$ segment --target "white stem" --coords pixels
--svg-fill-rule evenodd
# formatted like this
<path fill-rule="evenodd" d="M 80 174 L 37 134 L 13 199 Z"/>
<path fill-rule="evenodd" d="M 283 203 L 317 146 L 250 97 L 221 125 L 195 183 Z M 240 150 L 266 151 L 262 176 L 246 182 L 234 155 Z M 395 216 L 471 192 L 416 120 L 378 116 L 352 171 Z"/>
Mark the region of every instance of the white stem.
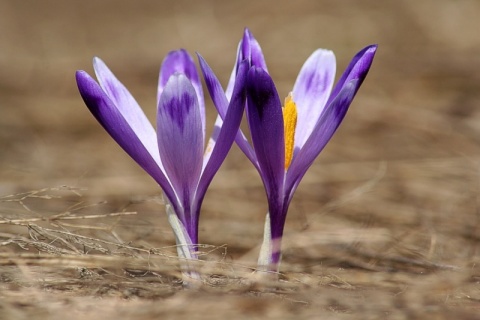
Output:
<path fill-rule="evenodd" d="M 185 228 L 170 204 L 168 202 L 166 205 L 166 211 L 169 223 L 174 233 L 177 246 L 177 253 L 180 260 L 182 271 L 183 276 L 184 284 L 188 286 L 191 280 L 201 280 L 200 276 L 196 270 L 195 266 L 190 262 L 199 259 L 194 252 L 196 249 L 191 240 Z"/>
<path fill-rule="evenodd" d="M 270 215 L 267 211 L 265 222 L 263 240 L 259 255 L 258 262 L 257 270 L 261 272 L 266 273 L 272 274 L 276 276 L 279 269 L 280 264 L 281 256 L 278 262 L 273 262 L 273 253 L 280 250 L 281 243 L 281 239 L 272 240 L 271 225 Z"/>
<path fill-rule="evenodd" d="M 271 225 L 269 212 L 267 212 L 265 222 L 263 240 L 260 251 L 258 259 L 258 271 L 269 271 L 270 267 L 272 263 L 272 251 L 273 251 L 271 231 Z"/>

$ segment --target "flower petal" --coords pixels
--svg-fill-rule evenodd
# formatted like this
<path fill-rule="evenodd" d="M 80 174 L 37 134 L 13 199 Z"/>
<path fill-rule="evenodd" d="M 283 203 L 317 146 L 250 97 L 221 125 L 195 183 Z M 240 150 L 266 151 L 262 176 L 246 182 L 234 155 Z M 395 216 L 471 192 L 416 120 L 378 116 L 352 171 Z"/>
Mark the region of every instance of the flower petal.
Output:
<path fill-rule="evenodd" d="M 200 204 L 203 200 L 203 198 L 209 185 L 228 153 L 237 135 L 242 118 L 245 105 L 246 96 L 245 87 L 246 77 L 248 69 L 248 63 L 244 60 L 240 65 L 233 93 L 224 122 L 219 132 L 211 155 L 202 173 L 196 195 L 196 203 Z"/>
<path fill-rule="evenodd" d="M 326 106 L 312 131 L 312 133 L 294 159 L 287 173 L 286 180 L 286 195 L 291 199 L 295 190 L 309 167 L 331 138 L 343 119 L 354 97 L 367 75 L 373 60 L 377 48 L 376 44 L 366 47 L 356 54 L 332 92 Z"/>
<path fill-rule="evenodd" d="M 246 59 L 250 61 L 250 65 L 253 66 L 259 67 L 268 72 L 264 56 L 261 48 L 258 42 L 254 37 L 250 30 L 247 28 L 245 28 L 244 35 L 241 45 L 243 54 L 243 59 Z"/>
<path fill-rule="evenodd" d="M 204 59 L 200 54 L 197 54 L 199 59 L 200 67 L 204 76 L 205 81 L 207 88 L 220 117 L 225 120 L 229 104 L 229 103 L 217 77 Z M 257 160 L 254 151 L 252 147 L 245 136 L 241 130 L 239 130 L 236 137 L 236 142 L 239 147 L 245 154 L 250 161 L 258 168 Z M 218 117 L 216 123 L 216 125 L 218 121 Z"/>
<path fill-rule="evenodd" d="M 194 88 L 197 95 L 197 99 L 199 104 L 203 135 L 205 138 L 205 130 L 206 126 L 205 121 L 205 108 L 203 90 L 193 59 L 187 51 L 182 49 L 169 52 L 163 61 L 160 71 L 157 96 L 157 105 L 161 95 L 169 79 L 173 74 L 178 73 L 184 74 L 190 81 Z"/>
<path fill-rule="evenodd" d="M 196 92 L 190 80 L 183 74 L 176 73 L 171 76 L 164 88 L 159 100 L 157 118 L 157 130 L 159 153 L 167 174 L 186 212 L 190 212 L 189 207 L 195 191 L 202 168 L 203 150 L 204 141 L 203 140 L 201 118 Z"/>
<path fill-rule="evenodd" d="M 296 104 L 298 112 L 297 123 L 295 134 L 295 147 L 297 150 L 301 148 L 311 133 L 323 110 L 331 92 L 335 76 L 336 66 L 335 56 L 333 52 L 328 50 L 318 49 L 307 59 L 298 76 L 293 89 L 293 99 Z"/>
<path fill-rule="evenodd" d="M 138 138 L 159 165 L 163 171 L 163 167 L 158 154 L 158 149 L 155 130 L 136 101 L 127 89 L 115 76 L 101 59 L 96 56 L 93 61 L 94 68 L 97 78 L 102 89 L 116 107 L 116 108 L 127 122 Z"/>
<path fill-rule="evenodd" d="M 352 80 L 345 84 L 342 90 L 337 96 L 324 110 L 310 136 L 301 150 L 293 160 L 286 174 L 285 191 L 285 195 L 289 197 L 287 203 L 290 201 L 297 186 L 304 175 L 315 159 L 324 148 L 335 132 L 342 121 L 361 83 L 359 80 Z"/>
<path fill-rule="evenodd" d="M 351 61 L 349 65 L 342 75 L 340 79 L 334 88 L 327 103 L 327 105 L 331 103 L 332 100 L 336 98 L 336 97 L 343 88 L 344 85 L 349 82 L 353 79 L 358 79 L 360 83 L 357 87 L 357 89 L 361 86 L 370 68 L 377 49 L 377 45 L 371 45 L 366 47 L 357 53 Z"/>
<path fill-rule="evenodd" d="M 155 151 L 155 155 L 151 153 L 137 134 L 129 121 L 121 112 L 111 99 L 93 79 L 84 71 L 76 71 L 76 79 L 79 91 L 86 105 L 97 120 L 120 146 L 162 187 L 167 197 L 175 208 L 179 206 L 173 189 L 154 158 L 158 152 L 158 147 Z"/>
<path fill-rule="evenodd" d="M 251 66 L 255 66 L 260 67 L 266 71 L 268 71 L 263 53 L 261 48 L 258 42 L 248 28 L 245 28 L 243 37 L 238 46 L 237 51 L 237 56 L 235 64 L 232 72 L 230 78 L 227 88 L 225 92 L 228 99 L 231 97 L 234 83 L 240 62 L 246 59 L 248 60 Z"/>
<path fill-rule="evenodd" d="M 262 178 L 269 198 L 280 196 L 283 192 L 283 184 L 285 169 L 285 154 L 284 131 L 282 108 L 278 94 L 274 84 L 271 78 L 266 71 L 259 67 L 252 67 L 249 71 L 247 79 L 247 106 L 248 110 L 247 117 L 253 144 L 259 165 Z"/>

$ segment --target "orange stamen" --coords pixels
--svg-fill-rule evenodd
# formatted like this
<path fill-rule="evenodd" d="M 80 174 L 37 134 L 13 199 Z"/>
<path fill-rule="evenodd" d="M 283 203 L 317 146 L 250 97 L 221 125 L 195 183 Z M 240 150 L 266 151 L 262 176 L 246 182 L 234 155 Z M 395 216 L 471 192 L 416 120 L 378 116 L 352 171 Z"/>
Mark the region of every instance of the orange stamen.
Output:
<path fill-rule="evenodd" d="M 293 157 L 294 147 L 294 142 L 295 132 L 297 121 L 297 110 L 296 105 L 292 98 L 291 92 L 285 99 L 285 103 L 282 109 L 283 113 L 284 125 L 285 154 L 285 170 L 289 167 Z"/>

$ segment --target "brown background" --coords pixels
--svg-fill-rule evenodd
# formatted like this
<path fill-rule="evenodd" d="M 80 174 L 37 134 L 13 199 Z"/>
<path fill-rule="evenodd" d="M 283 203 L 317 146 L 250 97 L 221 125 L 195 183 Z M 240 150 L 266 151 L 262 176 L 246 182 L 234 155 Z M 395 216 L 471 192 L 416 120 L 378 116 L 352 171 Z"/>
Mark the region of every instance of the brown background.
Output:
<path fill-rule="evenodd" d="M 68 231 L 146 247 L 161 247 L 173 244 L 160 199 L 160 188 L 121 150 L 90 115 L 76 89 L 74 74 L 78 68 L 93 74 L 91 59 L 99 55 L 136 98 L 150 119 L 154 119 L 158 67 L 168 51 L 181 47 L 202 54 L 226 86 L 243 28 L 248 26 L 262 45 L 269 69 L 282 97 L 288 94 L 305 59 L 319 46 L 336 52 L 339 74 L 358 50 L 371 43 L 380 45 L 372 69 L 340 129 L 307 174 L 293 200 L 287 221 L 282 283 L 288 286 L 281 291 L 239 287 L 212 285 L 200 292 L 186 292 L 174 285 L 167 296 L 156 295 L 148 282 L 143 290 L 150 295 L 125 294 L 125 287 L 104 275 L 101 281 L 67 288 L 60 284 L 65 269 L 30 267 L 16 263 L 0 265 L 0 318 L 21 319 L 34 315 L 47 319 L 104 315 L 104 319 L 142 317 L 191 318 L 260 317 L 313 317 L 365 319 L 384 318 L 473 318 L 480 305 L 479 268 L 480 217 L 478 213 L 480 136 L 480 45 L 478 17 L 480 2 L 473 0 L 445 1 L 306 1 L 0 1 L 0 196 L 0 215 L 4 220 L 46 217 L 73 209 L 78 214 L 100 214 L 135 210 L 137 215 L 69 223 Z M 225 256 L 217 251 L 206 255 L 205 260 L 225 259 L 234 265 L 254 265 L 262 230 L 266 205 L 262 183 L 251 165 L 235 146 L 206 195 L 200 225 L 200 242 L 229 248 Z M 7 240 L 17 236 L 30 237 L 25 223 L 19 226 L 0 224 L 0 253 L 16 255 L 26 251 Z M 13 194 L 45 189 L 38 194 L 60 196 L 54 199 L 21 198 Z M 207 100 L 207 116 L 211 128 L 215 114 L 211 101 Z M 52 188 L 61 186 L 75 188 L 80 195 Z M 68 279 L 76 282 L 79 276 L 73 272 Z M 57 285 L 45 286 L 46 277 Z M 113 281 L 109 290 L 99 290 Z M 28 253 L 39 252 L 31 247 Z"/>

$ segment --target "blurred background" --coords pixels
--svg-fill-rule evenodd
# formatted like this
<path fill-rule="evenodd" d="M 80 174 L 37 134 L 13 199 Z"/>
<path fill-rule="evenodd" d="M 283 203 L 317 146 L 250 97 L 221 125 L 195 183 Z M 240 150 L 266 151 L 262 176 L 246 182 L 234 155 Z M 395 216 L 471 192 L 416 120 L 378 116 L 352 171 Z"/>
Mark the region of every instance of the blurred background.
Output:
<path fill-rule="evenodd" d="M 82 189 L 82 200 L 66 197 L 52 204 L 33 203 L 34 211 L 41 215 L 56 213 L 79 201 L 104 204 L 87 208 L 84 212 L 138 211 L 137 216 L 118 222 L 118 232 L 129 230 L 120 237 L 125 241 L 145 241 L 150 245 L 157 246 L 174 243 L 159 201 L 161 190 L 112 140 L 90 114 L 78 93 L 74 77 L 75 71 L 81 69 L 93 74 L 92 57 L 101 57 L 135 97 L 151 120 L 155 117 L 156 88 L 160 64 L 170 49 L 185 48 L 191 53 L 200 52 L 226 86 L 233 65 L 237 46 L 245 27 L 249 28 L 262 46 L 270 72 L 281 95 L 285 96 L 291 91 L 301 65 L 316 48 L 326 48 L 334 51 L 337 58 L 337 79 L 355 54 L 366 45 L 377 43 L 379 48 L 371 70 L 342 125 L 305 177 L 293 200 L 287 221 L 284 261 L 306 272 L 316 274 L 347 266 L 375 269 L 379 260 L 371 258 L 382 251 L 382 258 L 419 258 L 425 261 L 465 266 L 479 260 L 480 222 L 478 210 L 480 137 L 480 24 L 478 17 L 480 2 L 475 0 L 337 1 L 121 1 L 66 1 L 0 0 L 0 196 L 63 185 Z M 255 247 L 261 241 L 266 203 L 260 177 L 235 145 L 206 196 L 200 224 L 200 242 L 228 246 L 229 258 L 254 264 L 256 257 Z M 212 127 L 216 112 L 206 93 L 208 122 Z M 358 247 L 369 254 L 353 257 Z M 381 240 L 369 241 L 364 235 L 379 236 Z"/>

